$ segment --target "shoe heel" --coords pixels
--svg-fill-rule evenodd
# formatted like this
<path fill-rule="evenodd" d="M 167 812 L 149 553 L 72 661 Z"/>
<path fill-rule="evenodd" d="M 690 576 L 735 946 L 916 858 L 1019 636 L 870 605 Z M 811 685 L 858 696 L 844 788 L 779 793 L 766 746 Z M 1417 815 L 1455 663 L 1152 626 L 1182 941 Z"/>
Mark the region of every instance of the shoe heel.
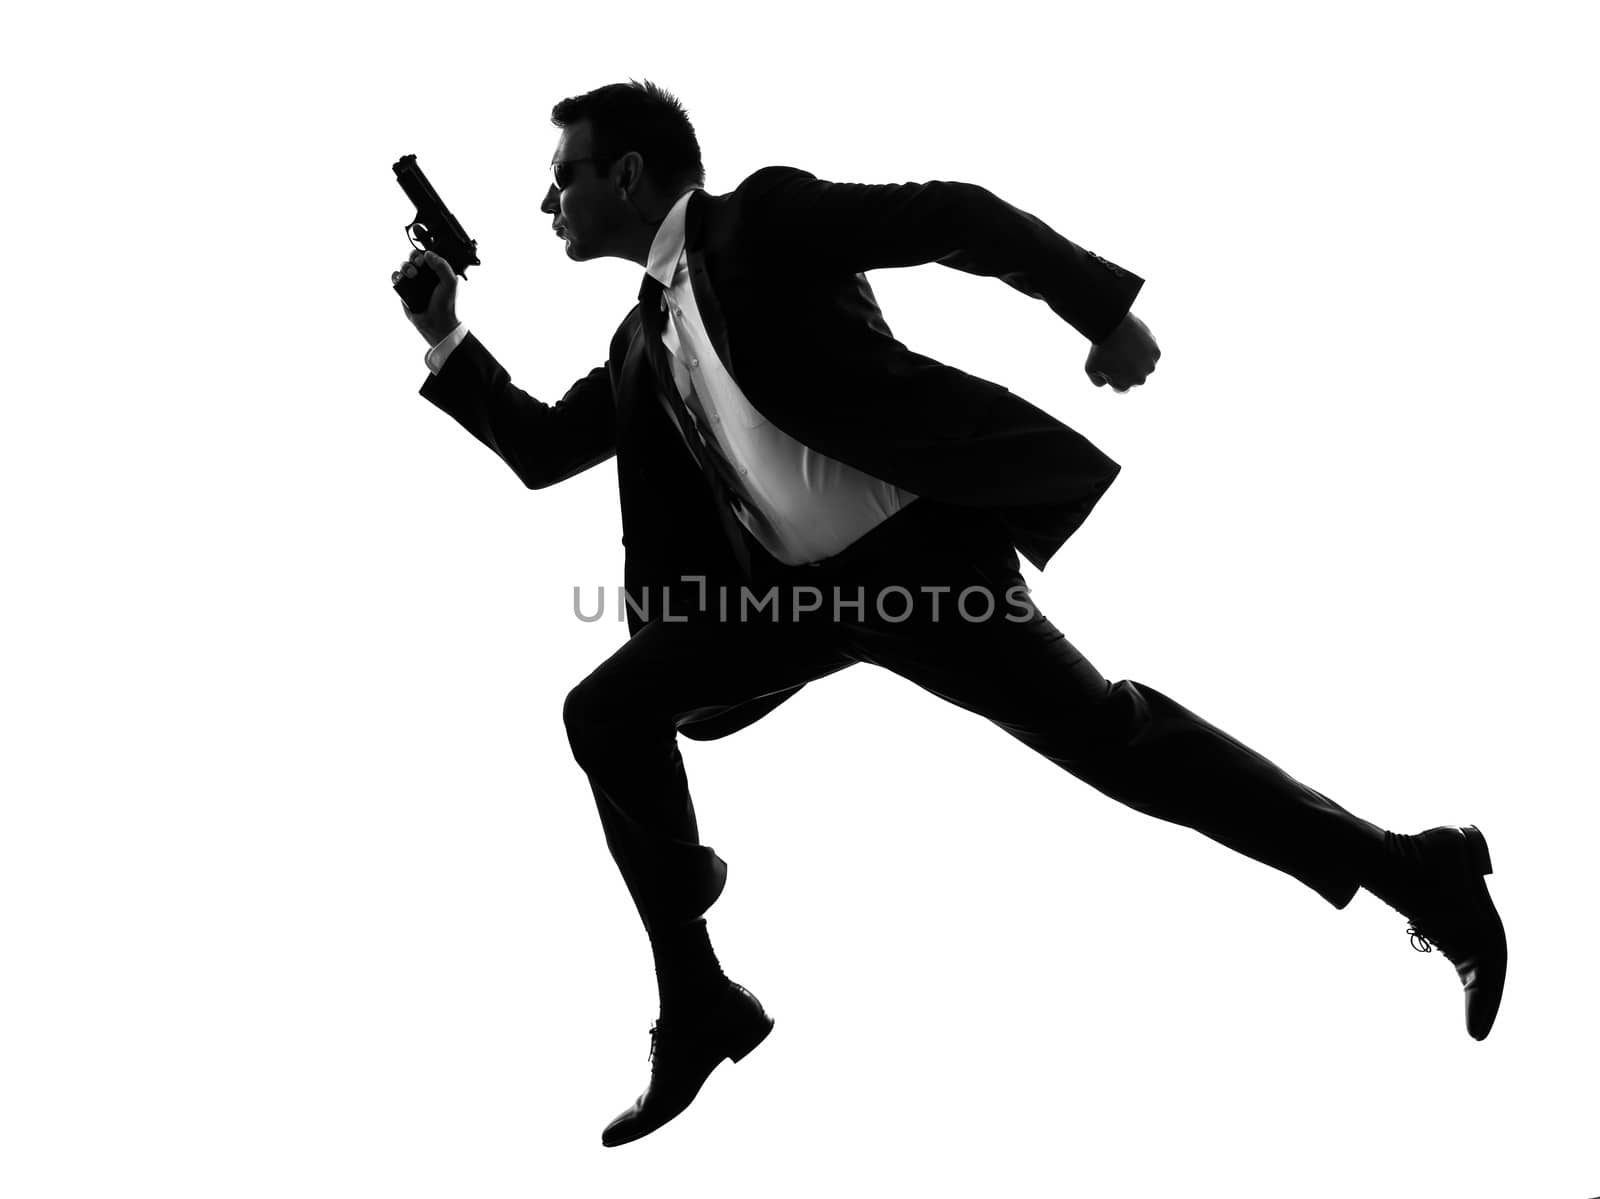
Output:
<path fill-rule="evenodd" d="M 727 1058 L 737 1064 L 765 1039 L 774 1026 L 774 1021 L 763 1012 L 757 1009 L 747 1014 L 737 1027 L 729 1030 Z"/>
<path fill-rule="evenodd" d="M 1480 875 L 1491 874 L 1493 870 L 1486 839 L 1476 826 L 1467 826 L 1462 829 L 1471 866 Z"/>

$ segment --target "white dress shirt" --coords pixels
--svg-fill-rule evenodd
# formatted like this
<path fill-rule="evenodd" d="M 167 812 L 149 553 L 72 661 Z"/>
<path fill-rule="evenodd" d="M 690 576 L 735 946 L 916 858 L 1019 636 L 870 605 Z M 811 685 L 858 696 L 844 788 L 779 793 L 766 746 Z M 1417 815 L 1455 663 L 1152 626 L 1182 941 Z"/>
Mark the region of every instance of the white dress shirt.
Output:
<path fill-rule="evenodd" d="M 912 493 L 822 454 L 780 431 L 752 407 L 712 346 L 690 283 L 685 244 L 685 213 L 692 188 L 679 197 L 656 232 L 646 270 L 664 285 L 662 300 L 669 316 L 663 334 L 676 385 L 690 412 L 704 411 L 709 427 L 679 431 L 686 437 L 712 437 L 737 475 L 750 503 L 766 518 L 766 527 L 736 510 L 737 517 L 777 560 L 791 566 L 819 561 L 837 553 L 917 497 Z M 427 353 L 426 363 L 435 375 L 466 334 L 465 325 L 460 325 Z M 662 404 L 677 425 L 676 414 L 663 396 Z"/>

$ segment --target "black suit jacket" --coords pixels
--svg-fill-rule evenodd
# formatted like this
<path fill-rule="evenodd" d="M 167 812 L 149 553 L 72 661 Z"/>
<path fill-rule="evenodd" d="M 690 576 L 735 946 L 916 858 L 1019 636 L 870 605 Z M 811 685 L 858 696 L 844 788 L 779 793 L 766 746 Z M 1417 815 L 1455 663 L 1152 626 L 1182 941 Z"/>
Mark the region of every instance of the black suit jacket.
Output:
<path fill-rule="evenodd" d="M 1120 468 L 1078 433 L 1005 388 L 913 352 L 892 336 L 865 276 L 867 270 L 932 263 L 999 279 L 1046 304 L 1092 342 L 1108 334 L 1127 312 L 1144 280 L 1077 246 L 980 186 L 959 182 L 886 185 L 831 183 L 792 167 L 761 168 L 725 196 L 696 191 L 686 203 L 686 249 L 694 295 L 720 358 L 760 416 L 813 449 L 917 494 L 988 511 L 1003 527 L 1019 552 L 1040 569 L 1083 520 Z M 699 594 L 698 575 L 712 586 L 742 582 L 704 481 L 661 403 L 660 343 L 647 345 L 637 304 L 615 330 L 607 361 L 574 384 L 557 404 L 546 405 L 521 390 L 471 333 L 420 391 L 502 457 L 529 488 L 547 487 L 616 455 L 625 556 L 624 586 L 657 612 L 663 588 L 690 599 Z M 699 736 L 719 735 L 774 706 L 793 691 L 765 701 L 728 725 L 706 725 Z M 644 619 L 629 611 L 630 636 Z"/>

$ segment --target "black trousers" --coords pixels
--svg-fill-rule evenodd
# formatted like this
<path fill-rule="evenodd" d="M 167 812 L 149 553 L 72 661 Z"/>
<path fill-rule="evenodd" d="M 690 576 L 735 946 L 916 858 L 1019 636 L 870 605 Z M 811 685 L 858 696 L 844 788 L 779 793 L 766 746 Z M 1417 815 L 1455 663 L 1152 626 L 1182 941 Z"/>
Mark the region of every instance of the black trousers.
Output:
<path fill-rule="evenodd" d="M 1161 693 L 1141 683 L 1107 681 L 1035 607 L 1018 570 L 1016 553 L 986 516 L 919 498 L 835 557 L 815 566 L 784 567 L 754 545 L 756 576 L 746 592 L 707 590 L 705 608 L 653 619 L 569 693 L 564 715 L 573 754 L 590 779 L 609 846 L 648 930 L 695 919 L 717 898 L 726 866 L 700 839 L 677 737 L 681 725 L 863 661 L 886 667 L 945 700 L 986 717 L 1018 740 L 1110 797 L 1160 819 L 1184 825 L 1298 879 L 1339 908 L 1350 902 L 1361 878 L 1361 863 L 1382 847 L 1382 830 L 1352 814 Z"/>

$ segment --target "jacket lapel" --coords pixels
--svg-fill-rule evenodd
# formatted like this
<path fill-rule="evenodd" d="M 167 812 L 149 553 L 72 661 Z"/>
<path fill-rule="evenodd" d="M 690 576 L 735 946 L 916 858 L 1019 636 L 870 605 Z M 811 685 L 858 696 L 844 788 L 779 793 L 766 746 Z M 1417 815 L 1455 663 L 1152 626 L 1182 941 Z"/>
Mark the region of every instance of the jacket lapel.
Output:
<path fill-rule="evenodd" d="M 738 377 L 730 351 L 726 324 L 718 298 L 712 286 L 705 256 L 704 225 L 708 205 L 714 202 L 702 188 L 690 195 L 685 216 L 685 237 L 691 286 L 708 334 L 722 364 L 734 378 Z"/>

